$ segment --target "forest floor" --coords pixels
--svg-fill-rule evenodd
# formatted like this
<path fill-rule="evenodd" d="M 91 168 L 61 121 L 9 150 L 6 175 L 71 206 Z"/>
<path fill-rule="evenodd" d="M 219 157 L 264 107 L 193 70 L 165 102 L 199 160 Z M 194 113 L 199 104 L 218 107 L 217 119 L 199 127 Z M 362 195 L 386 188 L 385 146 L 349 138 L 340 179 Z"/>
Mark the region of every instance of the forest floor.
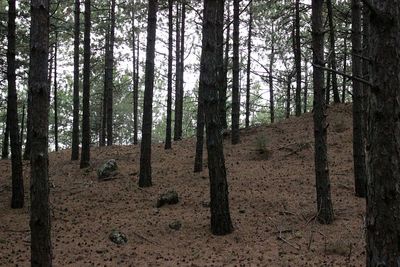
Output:
<path fill-rule="evenodd" d="M 213 236 L 209 229 L 210 214 L 206 204 L 209 199 L 208 169 L 194 175 L 193 170 L 195 138 L 173 143 L 173 150 L 164 151 L 163 144 L 153 144 L 153 188 L 140 189 L 137 185 L 139 165 L 139 146 L 117 146 L 92 149 L 92 169 L 81 170 L 78 162 L 70 162 L 70 150 L 50 154 L 50 171 L 52 218 L 52 240 L 55 266 L 363 266 L 365 261 L 363 219 L 366 201 L 355 197 L 353 191 L 352 136 L 351 105 L 337 105 L 329 108 L 329 152 L 329 162 L 333 203 L 335 212 L 335 222 L 331 225 L 321 225 L 315 220 L 316 206 L 313 148 L 313 123 L 311 114 L 289 119 L 272 125 L 255 127 L 241 131 L 241 144 L 232 146 L 228 137 L 224 145 L 230 195 L 230 206 L 234 229 L 232 234 L 223 237 Z M 10 162 L 2 160 L 0 164 L 0 266 L 29 266 L 30 252 L 29 207 L 19 210 L 10 210 Z M 114 158 L 119 166 L 119 174 L 112 180 L 99 182 L 95 169 L 107 160 Z M 155 204 L 159 194 L 174 188 L 181 199 L 178 204 L 156 208 Z M 113 228 L 122 232 L 129 238 L 125 245 L 117 245 L 108 240 Z M 29 162 L 24 162 L 26 192 L 29 188 Z M 260 154 L 257 143 L 266 142 L 269 153 Z M 169 224 L 178 219 L 182 225 L 180 230 L 170 229 Z M 29 192 L 25 201 L 29 204 Z"/>

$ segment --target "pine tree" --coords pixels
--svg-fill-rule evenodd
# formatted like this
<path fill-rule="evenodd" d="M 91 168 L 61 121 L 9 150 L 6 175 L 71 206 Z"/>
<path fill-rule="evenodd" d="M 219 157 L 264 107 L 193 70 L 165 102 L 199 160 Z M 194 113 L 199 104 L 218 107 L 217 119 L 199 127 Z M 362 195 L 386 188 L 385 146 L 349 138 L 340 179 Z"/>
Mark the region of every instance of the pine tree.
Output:
<path fill-rule="evenodd" d="M 79 115 L 79 58 L 80 30 L 80 0 L 75 0 L 74 21 L 74 67 L 73 102 L 73 119 L 72 142 L 72 147 L 71 160 L 79 160 L 79 120 L 80 122 Z"/>
<path fill-rule="evenodd" d="M 233 3 L 234 10 L 233 19 L 233 73 L 232 96 L 232 144 L 238 144 L 240 141 L 240 135 L 239 131 L 240 123 L 240 99 L 239 76 L 239 23 L 240 25 L 239 18 L 239 10 L 240 0 L 234 0 Z"/>

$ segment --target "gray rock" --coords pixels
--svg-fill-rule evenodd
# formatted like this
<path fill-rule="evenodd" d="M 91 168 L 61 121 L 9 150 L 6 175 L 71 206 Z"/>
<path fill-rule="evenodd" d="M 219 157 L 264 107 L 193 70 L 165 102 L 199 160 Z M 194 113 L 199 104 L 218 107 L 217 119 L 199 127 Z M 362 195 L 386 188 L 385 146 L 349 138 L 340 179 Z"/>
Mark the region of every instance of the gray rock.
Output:
<path fill-rule="evenodd" d="M 106 180 L 116 175 L 116 172 L 118 168 L 117 164 L 115 159 L 110 159 L 97 169 L 97 173 L 99 181 L 100 180 Z"/>
<path fill-rule="evenodd" d="M 169 224 L 169 228 L 170 228 L 177 231 L 180 230 L 180 229 L 182 225 L 180 221 L 176 220 L 174 221 Z"/>
<path fill-rule="evenodd" d="M 119 231 L 115 230 L 113 230 L 109 236 L 109 239 L 114 243 L 119 245 L 126 244 L 128 240 L 126 236 L 126 235 Z"/>
<path fill-rule="evenodd" d="M 166 204 L 172 205 L 173 204 L 177 204 L 179 201 L 178 193 L 174 190 L 172 190 L 160 195 L 157 201 L 156 206 L 158 208 L 163 206 Z"/>

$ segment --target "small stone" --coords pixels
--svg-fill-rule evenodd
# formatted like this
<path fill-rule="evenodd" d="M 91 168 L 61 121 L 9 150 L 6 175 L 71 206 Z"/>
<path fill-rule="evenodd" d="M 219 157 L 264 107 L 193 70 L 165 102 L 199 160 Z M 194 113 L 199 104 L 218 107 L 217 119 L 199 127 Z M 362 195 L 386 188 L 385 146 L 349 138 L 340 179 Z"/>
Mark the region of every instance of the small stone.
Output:
<path fill-rule="evenodd" d="M 117 164 L 115 159 L 110 159 L 97 169 L 97 173 L 99 181 L 100 180 L 106 180 L 116 175 L 116 172 L 118 168 Z"/>
<path fill-rule="evenodd" d="M 109 239 L 114 243 L 119 245 L 126 244 L 128 240 L 126 236 L 126 235 L 119 231 L 115 230 L 113 230 L 109 236 Z"/>
<path fill-rule="evenodd" d="M 177 231 L 180 230 L 180 229 L 182 225 L 180 221 L 176 220 L 177 221 L 174 221 L 169 224 L 169 228 L 170 228 Z"/>
<path fill-rule="evenodd" d="M 211 207 L 210 206 L 210 202 L 208 201 L 202 201 L 201 203 L 202 207 L 207 208 Z"/>
<path fill-rule="evenodd" d="M 156 206 L 158 208 L 163 206 L 166 204 L 172 205 L 173 204 L 177 204 L 179 201 L 178 193 L 174 190 L 172 190 L 160 195 L 157 201 Z"/>
<path fill-rule="evenodd" d="M 247 211 L 245 209 L 239 209 L 239 213 L 243 214 Z"/>

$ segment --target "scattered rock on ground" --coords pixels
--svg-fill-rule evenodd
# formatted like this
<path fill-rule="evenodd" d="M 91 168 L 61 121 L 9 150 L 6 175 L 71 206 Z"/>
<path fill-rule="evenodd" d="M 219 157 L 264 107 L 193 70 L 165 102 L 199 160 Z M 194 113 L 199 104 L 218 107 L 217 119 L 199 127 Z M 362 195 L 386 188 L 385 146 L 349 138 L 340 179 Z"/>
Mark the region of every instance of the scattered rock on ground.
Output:
<path fill-rule="evenodd" d="M 169 228 L 173 229 L 174 230 L 180 230 L 180 229 L 182 225 L 180 221 L 178 220 L 176 220 L 174 221 L 169 224 Z"/>
<path fill-rule="evenodd" d="M 157 201 L 156 206 L 158 208 L 164 206 L 165 204 L 169 204 L 169 205 L 173 204 L 177 204 L 179 201 L 178 193 L 174 190 L 170 190 L 170 191 L 160 195 Z"/>
<path fill-rule="evenodd" d="M 97 171 L 99 181 L 100 180 L 106 180 L 116 175 L 116 172 L 118 168 L 117 164 L 115 159 L 110 159 L 101 166 L 99 167 Z"/>
<path fill-rule="evenodd" d="M 201 203 L 202 207 L 207 208 L 211 207 L 210 206 L 210 202 L 208 201 L 202 201 Z"/>
<path fill-rule="evenodd" d="M 109 236 L 109 239 L 114 243 L 119 245 L 126 244 L 128 240 L 126 236 L 126 235 L 119 231 L 115 230 L 113 230 Z"/>

